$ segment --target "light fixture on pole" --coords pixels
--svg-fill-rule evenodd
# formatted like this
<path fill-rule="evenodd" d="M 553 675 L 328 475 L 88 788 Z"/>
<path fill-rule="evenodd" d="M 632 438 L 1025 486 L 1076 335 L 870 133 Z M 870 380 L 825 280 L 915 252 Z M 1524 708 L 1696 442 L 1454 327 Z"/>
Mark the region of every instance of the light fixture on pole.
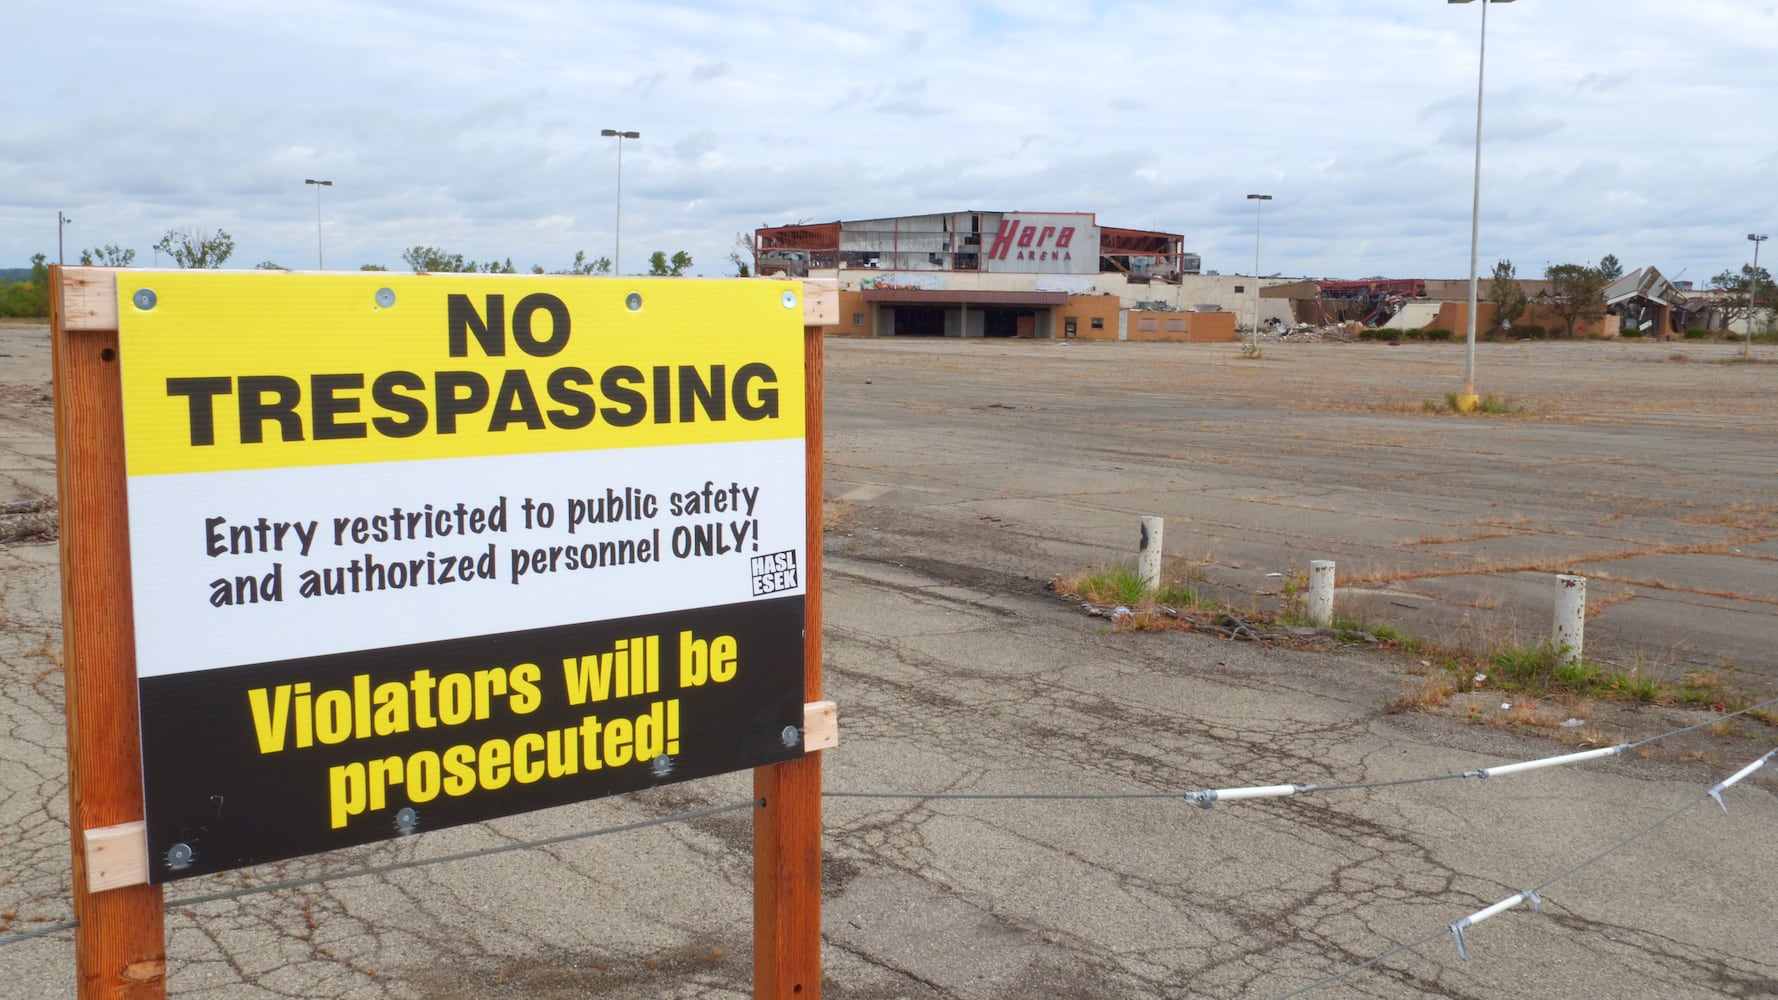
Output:
<path fill-rule="evenodd" d="M 1757 295 L 1761 286 L 1758 258 L 1760 244 L 1769 238 L 1766 234 L 1750 234 L 1746 237 L 1754 246 L 1752 270 L 1749 275 L 1748 288 L 1749 298 L 1747 320 L 1748 327 L 1746 339 L 1744 343 L 1744 360 L 1750 360 L 1751 341 L 1754 333 L 1754 320 Z"/>
<path fill-rule="evenodd" d="M 63 237 L 63 230 L 65 226 L 73 221 L 65 216 L 62 211 L 58 210 L 58 264 L 65 265 L 65 261 Z"/>
<path fill-rule="evenodd" d="M 318 270 L 324 270 L 324 264 L 322 238 L 321 187 L 332 186 L 333 182 L 329 180 L 305 179 L 304 184 L 315 186 L 317 210 L 317 248 Z"/>
<path fill-rule="evenodd" d="M 1255 202 L 1255 256 L 1252 327 L 1250 341 L 1252 348 L 1257 351 L 1257 339 L 1259 323 L 1260 299 L 1259 293 L 1261 209 L 1264 201 L 1273 200 L 1270 194 L 1247 194 L 1247 199 Z"/>
<path fill-rule="evenodd" d="M 1474 156 L 1474 177 L 1472 201 L 1472 226 L 1469 271 L 1469 287 L 1466 342 L 1467 348 L 1464 389 L 1459 399 L 1459 409 L 1473 409 L 1478 400 L 1475 388 L 1475 351 L 1478 303 L 1478 255 L 1481 151 L 1485 62 L 1486 16 L 1489 4 L 1512 2 L 1512 0 L 1484 0 L 1482 7 L 1478 69 L 1476 132 Z M 1475 0 L 1447 0 L 1453 4 L 1471 3 Z"/>
<path fill-rule="evenodd" d="M 615 137 L 618 141 L 617 186 L 616 203 L 614 218 L 614 245 L 613 274 L 621 274 L 621 195 L 622 173 L 622 149 L 624 139 L 640 139 L 640 133 L 636 131 L 627 131 L 606 128 L 601 130 L 600 135 L 604 137 Z"/>

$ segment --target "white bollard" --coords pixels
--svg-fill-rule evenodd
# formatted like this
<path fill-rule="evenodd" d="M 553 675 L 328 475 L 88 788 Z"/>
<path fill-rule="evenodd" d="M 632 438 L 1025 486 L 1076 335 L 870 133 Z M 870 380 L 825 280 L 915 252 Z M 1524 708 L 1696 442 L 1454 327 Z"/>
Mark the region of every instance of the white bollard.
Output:
<path fill-rule="evenodd" d="M 1564 663 L 1575 663 L 1581 660 L 1583 652 L 1586 594 L 1586 578 L 1582 576 L 1559 574 L 1557 578 L 1554 618 L 1551 636 L 1552 643 L 1562 650 L 1560 658 Z"/>
<path fill-rule="evenodd" d="M 1306 612 L 1311 625 L 1326 627 L 1332 623 L 1333 617 L 1335 574 L 1335 563 L 1331 560 L 1313 560 L 1310 564 Z"/>
<path fill-rule="evenodd" d="M 1138 554 L 1138 574 L 1144 590 L 1151 593 L 1159 591 L 1161 580 L 1161 564 L 1164 518 L 1150 517 L 1141 517 L 1141 529 Z"/>

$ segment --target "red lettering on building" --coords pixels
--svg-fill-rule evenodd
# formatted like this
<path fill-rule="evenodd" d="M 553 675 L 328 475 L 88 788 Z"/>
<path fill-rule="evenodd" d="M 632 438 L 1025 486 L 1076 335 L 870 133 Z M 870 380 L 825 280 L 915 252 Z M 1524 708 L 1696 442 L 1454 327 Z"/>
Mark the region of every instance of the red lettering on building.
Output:
<path fill-rule="evenodd" d="M 1072 254 L 1066 251 L 1071 245 L 1078 227 L 1045 225 L 1041 227 L 1022 223 L 1013 217 L 1001 221 L 988 253 L 988 260 L 1007 260 L 1012 250 L 1017 247 L 1019 252 L 1010 255 L 1012 260 L 1049 261 L 1072 260 Z"/>
<path fill-rule="evenodd" d="M 1009 219 L 1001 221 L 987 257 L 991 260 L 999 259 L 1004 260 L 1013 244 L 1013 238 L 1020 228 L 1019 222 Z"/>

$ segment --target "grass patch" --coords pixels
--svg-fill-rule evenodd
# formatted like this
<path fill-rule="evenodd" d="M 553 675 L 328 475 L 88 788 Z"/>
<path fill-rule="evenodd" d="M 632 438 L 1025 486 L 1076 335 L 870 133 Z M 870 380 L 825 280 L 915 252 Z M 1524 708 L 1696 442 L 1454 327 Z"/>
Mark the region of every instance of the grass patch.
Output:
<path fill-rule="evenodd" d="M 1360 619 L 1356 620 L 1335 618 L 1334 627 L 1346 630 L 1368 633 L 1384 644 L 1393 645 L 1418 652 L 1423 646 L 1420 640 L 1406 634 L 1387 622 L 1372 622 Z"/>
<path fill-rule="evenodd" d="M 1402 694 L 1385 702 L 1384 711 L 1393 714 L 1435 711 L 1443 707 L 1458 690 L 1455 680 L 1448 675 L 1434 674 L 1416 677 L 1406 683 Z"/>
<path fill-rule="evenodd" d="M 1161 585 L 1157 591 L 1147 592 L 1134 565 L 1124 563 L 1110 568 L 1055 582 L 1055 589 L 1062 594 L 1095 604 L 1128 607 L 1133 613 L 1150 614 L 1159 606 L 1216 609 L 1216 602 L 1206 599 L 1192 586 L 1194 574 L 1189 571 L 1182 574 L 1173 566 L 1164 567 Z"/>
<path fill-rule="evenodd" d="M 1493 415 L 1509 415 L 1525 413 L 1525 407 L 1514 405 L 1508 400 L 1493 394 L 1486 394 L 1479 398 L 1475 407 L 1470 412 Z M 1428 399 L 1421 402 L 1421 411 L 1431 413 L 1464 413 L 1459 404 L 1460 393 L 1452 391 L 1444 394 L 1442 403 Z"/>
<path fill-rule="evenodd" d="M 1653 678 L 1641 673 L 1615 675 L 1613 679 L 1614 685 L 1623 695 L 1640 704 L 1652 704 L 1660 697 L 1660 685 Z"/>
<path fill-rule="evenodd" d="M 1142 582 L 1133 566 L 1121 565 L 1110 569 L 1090 573 L 1059 583 L 1057 589 L 1062 593 L 1098 604 L 1110 604 L 1132 606 L 1141 602 L 1145 595 Z"/>
<path fill-rule="evenodd" d="M 1638 665 L 1627 671 L 1615 671 L 1593 663 L 1567 658 L 1565 649 L 1546 641 L 1535 646 L 1507 648 L 1495 651 L 1487 658 L 1499 688 L 1532 697 L 1569 696 L 1626 701 L 1641 705 L 1668 704 L 1687 706 L 1714 711 L 1733 711 L 1746 706 L 1746 701 L 1729 696 L 1716 674 L 1689 670 L 1677 685 L 1664 683 Z"/>
<path fill-rule="evenodd" d="M 1481 396 L 1472 412 L 1494 415 L 1502 415 L 1523 412 L 1523 408 L 1512 405 L 1509 401 L 1490 393 Z M 1460 412 L 1458 404 L 1459 393 L 1449 391 L 1445 396 L 1445 407 L 1452 412 Z"/>
<path fill-rule="evenodd" d="M 1584 717 L 1593 701 L 1687 707 L 1719 713 L 1745 710 L 1752 700 L 1731 694 L 1718 672 L 1687 671 L 1675 682 L 1661 680 L 1638 663 L 1626 672 L 1568 656 L 1566 648 L 1547 641 L 1528 646 L 1507 646 L 1482 654 L 1448 648 L 1405 632 L 1388 622 L 1335 616 L 1324 633 L 1351 642 L 1370 642 L 1423 657 L 1399 695 L 1384 702 L 1386 712 L 1436 711 L 1448 705 L 1453 696 L 1491 688 L 1518 696 L 1508 719 L 1480 718 L 1476 706 L 1470 705 L 1470 721 L 1495 725 L 1507 723 L 1552 727 L 1568 716 Z M 1187 625 L 1180 612 L 1190 609 L 1222 612 L 1220 603 L 1204 597 L 1194 585 L 1203 582 L 1202 570 L 1183 559 L 1171 558 L 1163 565 L 1163 582 L 1158 592 L 1146 593 L 1133 563 L 1128 562 L 1071 578 L 1052 580 L 1051 588 L 1064 596 L 1102 607 L 1128 608 L 1128 616 L 1113 616 L 1113 622 L 1141 631 L 1176 629 Z M 1241 613 L 1249 622 L 1285 626 L 1309 626 L 1305 606 L 1307 573 L 1286 574 L 1276 594 L 1283 600 L 1275 615 L 1254 609 Z M 1778 708 L 1764 708 L 1746 713 L 1749 720 L 1778 728 Z"/>

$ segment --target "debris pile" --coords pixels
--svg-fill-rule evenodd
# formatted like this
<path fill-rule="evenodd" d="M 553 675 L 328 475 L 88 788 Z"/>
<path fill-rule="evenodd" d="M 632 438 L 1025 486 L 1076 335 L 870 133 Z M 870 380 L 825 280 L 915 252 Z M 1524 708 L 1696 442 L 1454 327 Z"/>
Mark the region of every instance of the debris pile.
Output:
<path fill-rule="evenodd" d="M 1153 613 L 1179 623 L 1184 629 L 1211 633 L 1230 639 L 1252 641 L 1329 638 L 1351 643 L 1380 644 L 1378 637 L 1368 632 L 1343 628 L 1307 626 L 1284 626 L 1258 619 L 1250 619 L 1227 611 L 1191 610 L 1156 604 Z M 1127 605 L 1100 605 L 1076 599 L 1074 603 L 1088 616 L 1103 618 L 1120 625 L 1134 622 L 1138 614 Z"/>
<path fill-rule="evenodd" d="M 53 541 L 59 537 L 59 519 L 54 498 L 33 498 L 0 503 L 0 544 L 35 541 Z"/>
<path fill-rule="evenodd" d="M 1283 326 L 1268 323 L 1261 328 L 1259 340 L 1266 343 L 1312 343 L 1328 341 L 1346 343 L 1356 340 L 1360 325 L 1355 323 L 1345 324 L 1316 325 L 1307 323 L 1298 323 L 1293 325 Z"/>

